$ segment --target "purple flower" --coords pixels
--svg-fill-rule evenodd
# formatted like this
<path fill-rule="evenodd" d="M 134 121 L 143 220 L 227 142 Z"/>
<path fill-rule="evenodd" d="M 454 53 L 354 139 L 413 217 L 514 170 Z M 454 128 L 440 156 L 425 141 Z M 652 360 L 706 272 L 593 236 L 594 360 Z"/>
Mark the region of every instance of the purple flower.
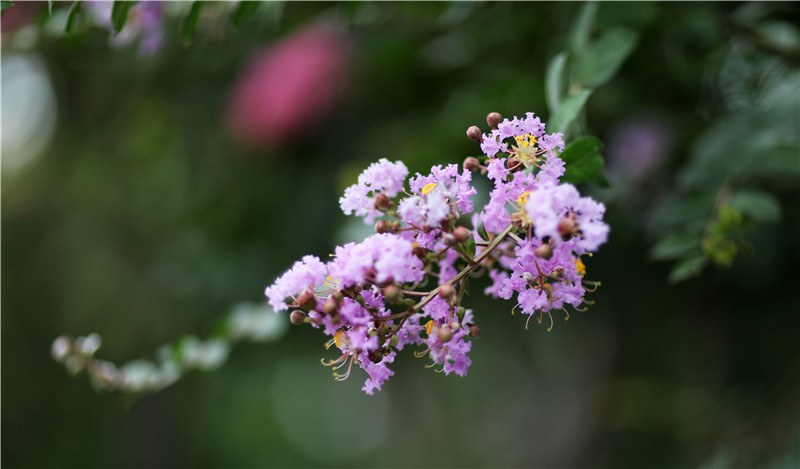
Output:
<path fill-rule="evenodd" d="M 296 294 L 305 289 L 309 288 L 313 289 L 315 285 L 320 285 L 324 282 L 327 275 L 327 270 L 325 265 L 315 256 L 308 255 L 295 263 L 290 270 L 286 272 L 280 277 L 269 287 L 264 291 L 271 305 L 275 312 L 279 312 L 288 309 L 285 299 Z"/>
<path fill-rule="evenodd" d="M 331 276 L 338 280 L 343 288 L 359 285 L 364 285 L 369 282 L 381 284 L 390 281 L 400 284 L 408 282 L 419 282 L 423 279 L 422 262 L 411 253 L 413 246 L 410 241 L 388 234 L 376 234 L 367 238 L 359 244 L 351 243 L 336 248 L 334 259 L 327 264 Z"/>
<path fill-rule="evenodd" d="M 354 214 L 365 218 L 365 223 L 371 224 L 375 218 L 383 214 L 375 208 L 375 197 L 379 194 L 383 194 L 390 198 L 394 197 L 403 190 L 403 185 L 408 173 L 407 167 L 400 161 L 392 163 L 384 158 L 370 165 L 358 178 L 358 183 L 347 188 L 339 201 L 341 208 L 346 215 Z"/>

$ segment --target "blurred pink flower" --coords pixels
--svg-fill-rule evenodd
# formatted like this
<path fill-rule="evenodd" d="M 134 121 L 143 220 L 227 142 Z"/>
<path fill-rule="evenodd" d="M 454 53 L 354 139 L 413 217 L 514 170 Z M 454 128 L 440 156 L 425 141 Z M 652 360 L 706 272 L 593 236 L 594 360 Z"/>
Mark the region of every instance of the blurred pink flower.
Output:
<path fill-rule="evenodd" d="M 228 111 L 228 125 L 234 136 L 241 141 L 258 146 L 269 147 L 286 143 L 309 131 L 321 121 L 342 98 L 349 82 L 348 78 L 352 56 L 351 44 L 345 35 L 326 25 L 316 24 L 298 31 L 274 44 L 254 57 L 239 76 L 234 86 Z"/>

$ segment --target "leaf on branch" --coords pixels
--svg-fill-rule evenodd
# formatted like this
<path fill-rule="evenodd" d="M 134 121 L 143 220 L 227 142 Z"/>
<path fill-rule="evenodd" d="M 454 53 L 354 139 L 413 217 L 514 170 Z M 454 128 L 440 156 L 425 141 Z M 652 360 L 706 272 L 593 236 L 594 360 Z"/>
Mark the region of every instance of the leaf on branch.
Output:
<path fill-rule="evenodd" d="M 597 2 L 587 2 L 582 8 L 580 12 L 577 16 L 575 22 L 570 30 L 568 40 L 568 46 L 571 53 L 574 57 L 581 57 L 585 51 L 588 43 L 591 30 L 598 7 Z"/>
<path fill-rule="evenodd" d="M 65 33 L 71 33 L 74 29 L 80 7 L 81 1 L 79 0 L 73 3 L 70 7 L 67 14 L 67 18 L 65 26 Z"/>
<path fill-rule="evenodd" d="M 685 255 L 691 251 L 696 250 L 700 248 L 702 238 L 700 233 L 681 233 L 667 236 L 658 241 L 649 251 L 649 258 L 655 260 L 664 260 L 675 259 Z"/>
<path fill-rule="evenodd" d="M 763 223 L 773 223 L 779 221 L 781 217 L 781 209 L 779 201 L 772 195 L 762 190 L 754 189 L 744 189 L 736 192 L 731 198 L 729 202 L 731 207 L 756 222 Z"/>
<path fill-rule="evenodd" d="M 240 1 L 233 13 L 231 17 L 231 21 L 234 26 L 238 28 L 242 24 L 261 6 L 261 2 L 257 1 Z"/>
<path fill-rule="evenodd" d="M 0 2 L 0 12 L 4 11 L 9 8 L 13 6 L 14 4 L 12 1 L 8 0 L 3 0 L 1 1 Z"/>
<path fill-rule="evenodd" d="M 704 254 L 699 250 L 686 255 L 677 263 L 672 268 L 668 276 L 669 283 L 673 285 L 690 278 L 699 276 L 707 260 Z"/>
<path fill-rule="evenodd" d="M 195 34 L 201 10 L 205 4 L 204 2 L 196 1 L 192 3 L 189 11 L 183 21 L 181 30 L 182 40 L 185 47 L 190 45 Z"/>
<path fill-rule="evenodd" d="M 569 145 L 565 149 L 560 156 L 565 164 L 565 173 L 560 181 L 571 183 L 576 185 L 587 181 L 593 179 L 602 184 L 606 180 L 602 175 L 604 161 L 601 152 L 603 145 L 599 139 L 591 136 L 581 136 L 576 139 Z"/>
<path fill-rule="evenodd" d="M 129 9 L 139 2 L 135 1 L 114 1 L 112 8 L 111 17 L 112 25 L 116 35 L 118 34 L 123 28 L 127 20 Z"/>
<path fill-rule="evenodd" d="M 575 121 L 583 109 L 588 98 L 593 91 L 584 89 L 567 97 L 553 114 L 548 124 L 548 131 L 555 132 L 565 132 L 571 123 Z"/>
<path fill-rule="evenodd" d="M 552 114 L 557 110 L 564 96 L 564 89 L 565 79 L 564 74 L 567 57 L 566 52 L 561 52 L 554 57 L 550 62 L 547 69 L 545 80 L 545 91 L 548 108 Z"/>
<path fill-rule="evenodd" d="M 608 82 L 616 73 L 635 47 L 638 41 L 638 35 L 633 31 L 622 28 L 615 28 L 606 32 L 590 45 L 586 53 L 582 56 L 579 64 L 577 76 L 580 83 L 589 88 L 596 88 Z"/>

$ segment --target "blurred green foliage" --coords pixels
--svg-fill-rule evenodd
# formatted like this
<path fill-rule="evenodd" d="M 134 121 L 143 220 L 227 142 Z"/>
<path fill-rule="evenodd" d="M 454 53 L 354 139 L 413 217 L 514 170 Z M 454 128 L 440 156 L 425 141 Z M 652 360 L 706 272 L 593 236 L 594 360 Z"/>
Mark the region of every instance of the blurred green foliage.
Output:
<path fill-rule="evenodd" d="M 137 57 L 135 46 L 110 47 L 110 34 L 64 3 L 36 10 L 30 28 L 6 29 L 7 15 L 21 5 L 3 3 L 3 62 L 18 56 L 39 58 L 55 92 L 57 127 L 47 147 L 22 165 L 6 166 L 13 156 L 2 150 L 2 465 L 9 467 L 460 467 L 798 467 L 800 366 L 796 284 L 800 233 L 798 130 L 798 8 L 793 3 L 483 3 L 270 3 L 248 12 L 212 2 L 196 8 L 197 20 L 186 18 L 194 5 L 186 3 L 165 21 L 166 43 L 154 57 Z M 154 348 L 190 332 L 203 336 L 239 301 L 260 301 L 264 287 L 302 254 L 326 255 L 336 243 L 369 231 L 340 214 L 336 199 L 368 163 L 380 157 L 403 160 L 412 171 L 425 171 L 433 164 L 457 163 L 480 150 L 463 135 L 468 125 L 481 124 L 490 110 L 511 116 L 533 111 L 575 135 L 592 134 L 590 154 L 603 153 L 610 189 L 593 182 L 583 188 L 607 203 L 612 238 L 587 265 L 590 279 L 602 281 L 594 307 L 547 333 L 540 327 L 525 332 L 523 317 L 509 315 L 511 304 L 480 298 L 486 280 L 473 281 L 470 303 L 482 330 L 468 378 L 443 377 L 410 356 L 399 358 L 395 375 L 374 398 L 362 395 L 360 378 L 337 384 L 317 362 L 324 349 L 314 330 L 294 328 L 279 344 L 244 344 L 232 353 L 228 365 L 211 374 L 195 372 L 171 388 L 130 405 L 111 394 L 93 392 L 83 379 L 73 379 L 49 355 L 50 342 L 60 334 L 100 333 L 106 340 L 98 355 L 117 362 L 152 357 Z M 225 130 L 224 116 L 235 79 L 255 53 L 322 17 L 345 27 L 355 40 L 357 56 L 349 97 L 320 127 L 281 147 L 263 151 L 237 144 Z M 665 136 L 649 171 L 635 175 L 625 154 L 642 155 L 630 123 L 657 122 Z M 559 116 L 580 100 L 586 115 Z M 702 268 L 711 259 L 729 269 Z M 687 281 L 668 287 L 667 278 Z"/>

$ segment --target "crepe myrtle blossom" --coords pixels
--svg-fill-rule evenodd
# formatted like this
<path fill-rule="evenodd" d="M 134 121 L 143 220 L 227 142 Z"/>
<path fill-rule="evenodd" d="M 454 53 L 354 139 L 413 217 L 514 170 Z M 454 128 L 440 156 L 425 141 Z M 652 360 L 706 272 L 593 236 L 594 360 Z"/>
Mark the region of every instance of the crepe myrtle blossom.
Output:
<path fill-rule="evenodd" d="M 486 273 L 493 283 L 483 292 L 493 297 L 513 301 L 512 314 L 518 311 L 527 316 L 525 327 L 533 316 L 541 323 L 546 313 L 553 328 L 553 312 L 562 312 L 566 321 L 570 308 L 583 312 L 587 293 L 594 291 L 601 283 L 587 280 L 585 260 L 606 241 L 610 229 L 603 221 L 605 206 L 589 197 L 581 197 L 576 187 L 559 182 L 566 168 L 559 156 L 565 145 L 561 133 L 546 134 L 546 125 L 532 113 L 509 120 L 493 112 L 486 118 L 492 130 L 484 134 L 476 125 L 468 129 L 467 136 L 480 143 L 484 156 L 466 158 L 462 169 L 455 165 L 434 166 L 428 175 L 417 174 L 406 181 L 409 171 L 403 163 L 382 159 L 367 168 L 339 201 L 344 214 L 360 216 L 367 223 L 375 223 L 376 233 L 360 242 L 336 247 L 326 263 L 313 256 L 305 256 L 265 290 L 275 312 L 290 310 L 291 323 L 312 325 L 328 336 L 326 347 L 339 352 L 321 363 L 334 368 L 336 380 L 346 379 L 356 366 L 366 371 L 365 393 L 374 394 L 394 373 L 390 367 L 399 352 L 414 346 L 416 357 L 429 357 L 436 371 L 465 376 L 471 363 L 468 354 L 480 332 L 471 310 L 462 306 L 469 279 Z M 471 218 L 472 230 L 460 223 L 464 215 L 474 212 L 472 174 L 486 175 L 492 185 L 488 203 Z"/>

